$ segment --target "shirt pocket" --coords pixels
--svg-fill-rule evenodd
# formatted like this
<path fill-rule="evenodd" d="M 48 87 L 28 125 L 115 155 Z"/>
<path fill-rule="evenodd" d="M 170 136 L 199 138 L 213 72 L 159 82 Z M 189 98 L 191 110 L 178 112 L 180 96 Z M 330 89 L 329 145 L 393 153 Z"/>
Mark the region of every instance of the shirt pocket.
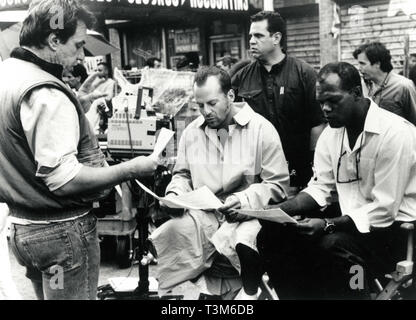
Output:
<path fill-rule="evenodd" d="M 281 107 L 283 112 L 292 124 L 292 128 L 295 132 L 304 130 L 303 124 L 303 120 L 307 115 L 305 109 L 304 111 L 303 94 L 302 89 L 297 87 L 284 87 L 284 93 L 280 95 L 279 99 L 281 102 Z"/>
<path fill-rule="evenodd" d="M 359 168 L 359 174 L 360 182 L 359 180 L 360 190 L 361 194 L 367 199 L 371 200 L 371 193 L 373 189 L 375 182 L 375 161 L 374 159 L 366 158 L 361 158 L 358 166 Z"/>

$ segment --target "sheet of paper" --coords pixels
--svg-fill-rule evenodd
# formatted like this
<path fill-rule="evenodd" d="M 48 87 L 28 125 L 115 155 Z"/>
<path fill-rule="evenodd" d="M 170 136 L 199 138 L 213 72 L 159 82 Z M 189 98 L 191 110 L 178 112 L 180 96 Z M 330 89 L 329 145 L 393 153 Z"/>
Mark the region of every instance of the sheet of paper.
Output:
<path fill-rule="evenodd" d="M 243 209 L 235 210 L 239 213 L 243 214 L 260 219 L 266 220 L 283 224 L 286 223 L 297 224 L 298 222 L 292 217 L 287 214 L 282 210 L 279 208 L 273 208 L 275 209 L 259 210 L 247 210 Z"/>
<path fill-rule="evenodd" d="M 152 155 L 156 157 L 158 157 L 163 151 L 166 147 L 169 142 L 174 135 L 174 131 L 162 127 L 160 131 L 156 142 L 154 148 Z"/>
<path fill-rule="evenodd" d="M 196 190 L 175 197 L 170 198 L 160 197 L 153 192 L 137 180 L 136 181 L 143 190 L 162 202 L 167 206 L 171 208 L 181 208 L 199 210 L 209 210 L 216 209 L 222 206 L 223 204 L 208 187 L 204 186 Z"/>

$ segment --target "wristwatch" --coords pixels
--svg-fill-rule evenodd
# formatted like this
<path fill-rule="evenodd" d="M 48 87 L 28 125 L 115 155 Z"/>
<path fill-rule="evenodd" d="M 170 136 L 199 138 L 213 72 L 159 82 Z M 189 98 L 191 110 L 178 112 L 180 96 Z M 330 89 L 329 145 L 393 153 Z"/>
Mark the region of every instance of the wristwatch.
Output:
<path fill-rule="evenodd" d="M 335 224 L 328 219 L 326 218 L 324 218 L 325 222 L 324 232 L 328 234 L 331 234 L 335 232 L 335 226 L 336 228 Z"/>

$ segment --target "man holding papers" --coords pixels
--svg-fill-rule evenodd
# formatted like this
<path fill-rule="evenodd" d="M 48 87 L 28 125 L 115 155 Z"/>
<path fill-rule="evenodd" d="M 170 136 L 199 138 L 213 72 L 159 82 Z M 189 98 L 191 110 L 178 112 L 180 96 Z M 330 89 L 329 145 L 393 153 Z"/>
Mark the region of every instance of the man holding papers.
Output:
<path fill-rule="evenodd" d="M 182 282 L 196 278 L 212 264 L 216 250 L 228 258 L 233 266 L 241 273 L 244 288 L 238 293 L 241 298 L 254 298 L 262 272 L 256 245 L 257 234 L 261 227 L 258 220 L 237 214 L 233 211 L 240 208 L 253 209 L 261 209 L 271 203 L 278 203 L 285 199 L 289 180 L 289 175 L 279 136 L 271 123 L 255 112 L 245 103 L 234 103 L 234 97 L 230 78 L 226 72 L 216 67 L 200 69 L 196 75 L 194 85 L 195 98 L 200 107 L 202 115 L 190 124 L 184 131 L 179 144 L 177 162 L 173 172 L 173 178 L 167 189 L 165 199 L 171 199 L 195 190 L 206 187 L 225 203 L 219 207 L 212 201 L 215 210 L 182 210 L 181 213 L 155 230 L 150 238 L 156 250 L 158 261 L 159 294 L 163 294 Z M 225 293 L 221 289 L 222 284 L 220 280 L 215 284 L 198 282 L 202 286 L 207 286 L 210 294 L 219 295 Z M 202 201 L 195 200 L 194 206 L 200 206 Z M 198 193 L 210 196 L 205 188 L 205 193 Z"/>
<path fill-rule="evenodd" d="M 369 298 L 368 286 L 374 275 L 379 276 L 394 270 L 395 263 L 405 257 L 405 234 L 399 230 L 402 221 L 414 221 L 416 209 L 416 134 L 414 126 L 402 118 L 379 107 L 371 100 L 363 97 L 359 72 L 347 62 L 327 64 L 318 74 L 317 95 L 330 126 L 326 128 L 318 140 L 314 160 L 315 174 L 308 186 L 294 198 L 278 206 L 290 216 L 301 215 L 307 217 L 295 224 L 284 225 L 262 220 L 263 227 L 258 236 L 258 246 L 260 254 L 266 263 L 266 268 L 280 298 L 289 299 L 311 298 L 344 299 Z M 333 193 L 337 193 L 342 215 L 334 218 L 329 218 L 319 210 L 331 204 Z"/>

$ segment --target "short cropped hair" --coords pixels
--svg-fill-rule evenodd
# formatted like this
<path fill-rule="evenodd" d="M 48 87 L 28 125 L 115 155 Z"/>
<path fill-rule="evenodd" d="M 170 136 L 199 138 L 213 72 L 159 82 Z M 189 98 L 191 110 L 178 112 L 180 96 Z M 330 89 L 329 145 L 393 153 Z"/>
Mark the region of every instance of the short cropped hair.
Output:
<path fill-rule="evenodd" d="M 74 35 L 77 27 L 78 21 L 82 21 L 86 24 L 87 28 L 92 28 L 95 22 L 95 18 L 90 11 L 76 0 L 39 0 L 32 2 L 29 8 L 28 15 L 23 22 L 20 34 L 20 45 L 41 49 L 47 45 L 47 38 L 51 33 L 55 33 L 62 43 L 66 43 L 70 37 Z"/>
<path fill-rule="evenodd" d="M 351 64 L 344 62 L 332 62 L 334 63 L 329 63 L 322 68 L 319 72 L 318 77 L 318 81 L 321 82 L 331 73 L 338 75 L 341 81 L 340 88 L 345 91 L 349 91 L 356 87 L 358 87 L 362 90 L 361 78 L 359 73 L 357 69 Z"/>
<path fill-rule="evenodd" d="M 354 58 L 357 59 L 359 54 L 364 52 L 372 65 L 375 63 L 380 62 L 380 69 L 384 72 L 390 72 L 393 68 L 391 61 L 391 56 L 390 52 L 382 43 L 378 42 L 374 42 L 370 43 L 364 44 L 357 48 L 353 53 Z"/>
<path fill-rule="evenodd" d="M 224 70 L 215 66 L 212 66 L 208 67 L 204 66 L 204 67 L 199 68 L 196 74 L 194 79 L 194 83 L 196 83 L 196 85 L 200 87 L 205 84 L 208 78 L 208 77 L 213 76 L 217 77 L 219 81 L 222 92 L 226 95 L 227 95 L 229 91 L 232 87 L 231 86 L 231 79 L 228 73 Z"/>
<path fill-rule="evenodd" d="M 271 35 L 277 32 L 280 32 L 282 36 L 280 46 L 284 49 L 286 49 L 287 33 L 286 23 L 285 19 L 277 12 L 261 11 L 251 16 L 251 19 L 250 17 L 251 22 L 256 22 L 260 21 L 267 20 L 268 24 L 267 30 L 269 31 L 270 35 Z"/>

